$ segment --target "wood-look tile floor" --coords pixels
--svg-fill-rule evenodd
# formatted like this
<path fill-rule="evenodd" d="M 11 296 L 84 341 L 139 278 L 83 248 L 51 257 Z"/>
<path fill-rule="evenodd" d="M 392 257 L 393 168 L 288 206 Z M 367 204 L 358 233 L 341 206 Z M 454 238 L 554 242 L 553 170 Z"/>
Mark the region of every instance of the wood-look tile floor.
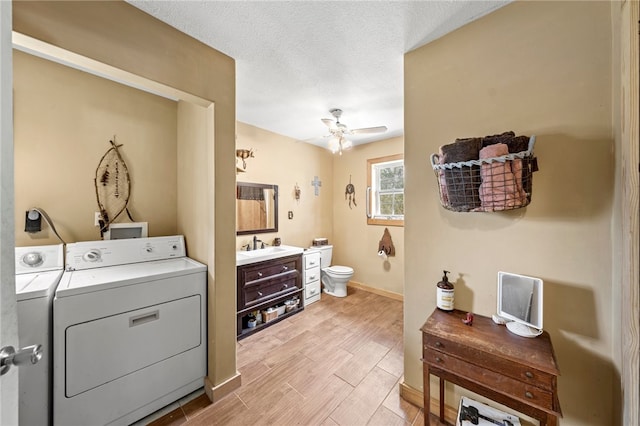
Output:
<path fill-rule="evenodd" d="M 154 426 L 187 424 L 196 426 L 205 425 L 383 425 L 423 425 L 423 410 L 399 398 L 399 388 L 403 372 L 403 309 L 402 302 L 350 287 L 348 297 L 340 298 L 323 295 L 321 301 L 307 306 L 303 311 L 237 342 L 237 363 L 242 382 L 240 388 L 213 404 L 203 394 L 183 404 L 163 417 L 150 423 Z M 433 424 L 440 424 L 432 415 Z"/>

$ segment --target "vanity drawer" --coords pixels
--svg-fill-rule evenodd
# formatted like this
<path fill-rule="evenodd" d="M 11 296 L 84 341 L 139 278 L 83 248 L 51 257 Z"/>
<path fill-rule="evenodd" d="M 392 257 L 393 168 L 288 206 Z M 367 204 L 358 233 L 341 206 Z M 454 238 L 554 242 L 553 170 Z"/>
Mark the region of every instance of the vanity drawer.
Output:
<path fill-rule="evenodd" d="M 320 267 L 320 253 L 318 252 L 312 252 L 308 253 L 305 253 L 304 258 L 304 269 L 306 270 L 311 269 L 316 267 Z"/>
<path fill-rule="evenodd" d="M 478 365 L 467 362 L 439 351 L 428 348 L 424 350 L 424 361 L 436 368 L 446 371 L 452 372 L 471 381 L 481 384 L 508 396 L 548 410 L 554 410 L 554 405 L 553 392 L 545 390 L 540 388 L 509 377 L 501 373 L 493 371 Z"/>
<path fill-rule="evenodd" d="M 289 293 L 295 292 L 300 289 L 296 285 L 296 276 L 293 272 L 274 279 L 270 279 L 263 282 L 254 282 L 254 284 L 243 286 L 242 299 L 240 309 L 248 308 L 274 298 L 285 295 Z"/>
<path fill-rule="evenodd" d="M 441 353 L 452 355 L 461 359 L 484 359 L 485 363 L 483 367 L 494 371 L 501 375 L 510 377 L 521 382 L 550 391 L 556 387 L 556 376 L 549 373 L 525 366 L 523 364 L 514 362 L 505 358 L 485 357 L 481 351 L 432 335 L 423 335 L 423 354 L 430 350 L 435 350 Z"/>
<path fill-rule="evenodd" d="M 316 281 L 311 283 L 307 283 L 305 287 L 305 299 L 310 299 L 315 297 L 319 298 L 321 290 L 321 286 L 319 280 Z"/>
<path fill-rule="evenodd" d="M 319 266 L 314 268 L 308 269 L 304 271 L 304 284 L 307 285 L 315 281 L 319 281 L 321 278 L 321 271 Z"/>
<path fill-rule="evenodd" d="M 248 283 L 258 280 L 267 278 L 276 275 L 296 270 L 296 258 L 284 258 L 283 260 L 273 261 L 266 264 L 259 264 L 248 267 L 244 267 L 241 272 L 241 282 Z"/>

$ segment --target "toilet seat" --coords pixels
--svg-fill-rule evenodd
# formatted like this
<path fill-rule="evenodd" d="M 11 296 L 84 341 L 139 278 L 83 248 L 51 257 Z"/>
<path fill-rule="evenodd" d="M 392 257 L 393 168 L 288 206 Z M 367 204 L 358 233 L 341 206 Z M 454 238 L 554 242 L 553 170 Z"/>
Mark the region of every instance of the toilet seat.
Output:
<path fill-rule="evenodd" d="M 353 274 L 354 270 L 350 267 L 335 265 L 329 267 L 325 269 L 326 271 L 327 272 L 336 275 L 346 275 Z"/>

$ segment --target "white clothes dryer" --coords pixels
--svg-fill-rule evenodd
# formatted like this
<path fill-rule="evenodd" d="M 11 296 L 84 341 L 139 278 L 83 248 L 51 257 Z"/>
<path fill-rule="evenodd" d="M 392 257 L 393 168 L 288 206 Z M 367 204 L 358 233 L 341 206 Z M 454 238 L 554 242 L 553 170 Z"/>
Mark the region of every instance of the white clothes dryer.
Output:
<path fill-rule="evenodd" d="M 64 263 L 63 244 L 45 246 L 15 247 L 15 273 L 17 302 L 19 347 L 42 345 L 42 356 L 38 363 L 25 368 L 18 369 L 19 381 L 19 425 L 50 425 L 52 406 L 52 355 L 53 351 L 52 322 L 52 304 L 55 290 L 63 273 Z"/>
<path fill-rule="evenodd" d="M 54 302 L 54 425 L 81 425 L 130 424 L 203 386 L 206 368 L 206 266 L 187 257 L 184 236 L 173 236 L 84 242 L 67 245 L 65 272 L 56 291 Z"/>

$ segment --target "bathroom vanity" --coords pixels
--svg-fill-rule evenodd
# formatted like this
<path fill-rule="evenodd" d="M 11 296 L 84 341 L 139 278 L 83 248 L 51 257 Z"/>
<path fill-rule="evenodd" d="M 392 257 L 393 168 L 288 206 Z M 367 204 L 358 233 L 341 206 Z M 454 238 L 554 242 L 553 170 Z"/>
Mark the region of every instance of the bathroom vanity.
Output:
<path fill-rule="evenodd" d="M 302 277 L 302 249 L 288 246 L 283 246 L 237 253 L 237 338 L 241 339 L 299 312 L 304 309 L 304 291 Z M 290 307 L 286 311 L 285 301 L 299 300 L 298 304 Z M 254 324 L 248 324 L 252 314 L 259 318 Z"/>

